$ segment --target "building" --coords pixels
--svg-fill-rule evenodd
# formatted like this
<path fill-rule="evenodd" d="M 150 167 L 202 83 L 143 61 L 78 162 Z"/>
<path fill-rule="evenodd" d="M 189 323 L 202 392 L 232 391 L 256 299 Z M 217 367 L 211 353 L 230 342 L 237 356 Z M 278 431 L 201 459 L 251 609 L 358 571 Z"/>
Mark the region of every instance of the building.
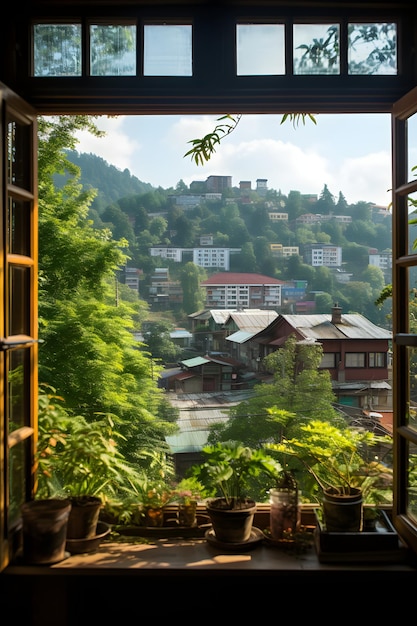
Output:
<path fill-rule="evenodd" d="M 300 341 L 309 341 L 319 343 L 323 346 L 323 358 L 320 366 L 330 372 L 334 391 L 340 404 L 373 410 L 392 408 L 391 361 L 391 352 L 392 332 L 375 325 L 360 314 L 342 314 L 341 308 L 335 303 L 330 314 L 321 314 L 293 315 L 281 314 L 266 327 L 253 336 L 245 338 L 249 345 L 245 354 L 252 355 L 251 361 L 247 362 L 249 369 L 254 368 L 264 357 L 280 348 L 289 336 L 293 335 Z M 234 341 L 233 336 L 229 337 L 229 341 Z"/>
<path fill-rule="evenodd" d="M 340 246 L 336 246 L 332 244 L 315 243 L 313 244 L 305 244 L 303 256 L 306 264 L 316 267 L 324 266 L 327 267 L 341 267 L 342 263 L 342 249 Z"/>
<path fill-rule="evenodd" d="M 206 308 L 273 308 L 281 306 L 281 289 L 283 281 L 258 274 L 244 273 L 223 272 L 212 276 L 206 280 L 201 282 L 201 287 L 206 290 Z"/>
<path fill-rule="evenodd" d="M 149 252 L 151 256 L 157 256 L 178 263 L 184 262 L 187 258 L 198 266 L 206 268 L 215 268 L 227 271 L 230 269 L 230 258 L 232 254 L 237 254 L 242 250 L 239 248 L 232 248 L 218 247 L 210 245 L 202 245 L 201 247 L 189 248 L 182 248 L 170 246 L 157 246 L 149 248 Z"/>

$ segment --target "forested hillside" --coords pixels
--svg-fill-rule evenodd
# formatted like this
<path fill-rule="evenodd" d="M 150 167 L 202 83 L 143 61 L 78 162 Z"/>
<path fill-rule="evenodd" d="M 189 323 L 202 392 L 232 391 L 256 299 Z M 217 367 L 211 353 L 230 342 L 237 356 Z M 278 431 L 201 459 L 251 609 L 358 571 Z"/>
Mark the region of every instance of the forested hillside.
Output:
<path fill-rule="evenodd" d="M 389 326 L 390 302 L 378 309 L 375 302 L 384 286 L 391 282 L 390 270 L 383 271 L 369 262 L 370 252 L 389 252 L 391 247 L 391 214 L 386 208 L 377 206 L 369 200 L 348 205 L 341 191 L 336 198 L 326 184 L 318 197 L 293 190 L 287 196 L 276 190 L 268 189 L 261 194 L 255 191 L 243 194 L 241 189 L 232 187 L 220 197 L 206 199 L 203 188 L 198 195 L 180 180 L 175 189 L 156 189 L 133 176 L 126 170 L 122 172 L 99 157 L 71 152 L 68 157 L 82 169 L 81 181 L 86 188 L 98 188 L 98 199 L 89 211 L 96 227 L 110 229 L 115 240 L 126 239 L 129 245 L 129 265 L 143 271 L 140 283 L 141 298 L 148 299 L 150 279 L 156 267 L 168 267 L 171 280 L 183 280 L 187 261 L 193 260 L 191 254 L 181 263 L 149 254 L 151 247 L 170 246 L 189 248 L 200 246 L 200 236 L 211 235 L 214 246 L 238 249 L 231 257 L 230 271 L 259 273 L 286 281 L 306 280 L 308 285 L 308 298 L 316 301 L 316 312 L 328 312 L 335 301 L 339 302 L 345 312 L 359 312 L 378 325 Z M 342 248 L 342 265 L 338 269 L 321 266 L 316 267 L 306 261 L 305 251 L 310 243 L 330 244 Z M 298 253 L 288 257 L 273 255 L 271 244 L 297 247 Z M 198 269 L 201 279 L 220 268 Z M 270 214 L 282 212 L 289 216 L 284 220 L 272 220 Z M 322 216 L 317 220 L 302 222 L 305 215 Z M 183 200 L 189 196 L 197 197 L 193 206 Z"/>
<path fill-rule="evenodd" d="M 96 210 L 99 215 L 106 206 L 116 201 L 125 195 L 142 194 L 155 189 L 148 183 L 142 182 L 136 177 L 132 175 L 127 168 L 123 171 L 108 163 L 103 159 L 93 154 L 79 153 L 76 151 L 68 151 L 68 159 L 81 169 L 80 183 L 87 188 L 94 188 L 98 190 L 98 194 L 93 203 L 92 208 Z"/>

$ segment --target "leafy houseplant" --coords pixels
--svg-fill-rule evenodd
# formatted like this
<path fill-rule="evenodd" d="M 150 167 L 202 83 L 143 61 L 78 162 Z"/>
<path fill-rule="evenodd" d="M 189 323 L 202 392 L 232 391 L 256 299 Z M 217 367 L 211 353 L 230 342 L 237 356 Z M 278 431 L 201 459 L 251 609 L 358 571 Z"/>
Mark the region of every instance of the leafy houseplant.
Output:
<path fill-rule="evenodd" d="M 250 479 L 264 473 L 270 477 L 278 475 L 281 470 L 281 465 L 270 455 L 263 450 L 250 448 L 237 441 L 227 441 L 204 447 L 202 451 L 206 459 L 202 464 L 193 466 L 192 475 L 198 479 L 212 495 L 206 501 L 206 509 L 211 521 L 216 538 L 220 541 L 236 543 L 248 541 L 251 535 L 254 515 L 256 508 L 256 501 L 246 495 Z"/>
<path fill-rule="evenodd" d="M 369 453 L 375 445 L 392 443 L 388 437 L 378 436 L 370 431 L 348 427 L 340 429 L 325 421 L 315 420 L 301 426 L 301 436 L 266 445 L 268 449 L 296 458 L 314 479 L 321 490 L 321 497 L 324 520 L 328 531 L 359 531 L 362 525 L 362 502 L 377 503 L 389 503 L 392 495 L 392 470 Z M 344 502 L 343 510 L 351 517 L 346 525 L 340 526 L 338 521 L 334 519 L 335 513 L 334 503 Z"/>
<path fill-rule="evenodd" d="M 39 435 L 37 449 L 38 473 L 38 484 L 36 499 L 62 498 L 70 501 L 71 507 L 67 530 L 68 539 L 94 538 L 101 509 L 106 501 L 120 494 L 137 473 L 125 460 L 118 450 L 116 442 L 118 435 L 114 430 L 110 415 L 93 423 L 87 422 L 83 416 L 70 416 L 61 404 L 62 399 L 54 394 L 50 392 L 39 393 Z"/>

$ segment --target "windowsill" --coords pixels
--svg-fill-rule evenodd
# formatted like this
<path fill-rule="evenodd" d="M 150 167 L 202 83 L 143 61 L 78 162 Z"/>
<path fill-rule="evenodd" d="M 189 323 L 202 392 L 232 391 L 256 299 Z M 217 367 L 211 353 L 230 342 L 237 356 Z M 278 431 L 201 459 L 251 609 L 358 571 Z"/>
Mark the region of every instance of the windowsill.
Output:
<path fill-rule="evenodd" d="M 408 549 L 403 548 L 399 562 L 347 563 L 320 563 L 314 545 L 304 554 L 291 554 L 263 543 L 248 551 L 225 551 L 213 546 L 203 537 L 194 538 L 127 538 L 122 542 L 103 542 L 96 553 L 73 555 L 55 565 L 41 566 L 19 564 L 9 565 L 0 576 L 2 596 L 10 606 L 18 606 L 22 623 L 46 626 L 78 626 L 86 624 L 128 624 L 148 613 L 160 622 L 185 615 L 188 621 L 218 615 L 234 620 L 247 607 L 250 615 L 276 607 L 278 617 L 286 616 L 291 604 L 298 620 L 310 620 L 324 599 L 338 609 L 347 602 L 349 607 L 356 594 L 367 599 L 364 606 L 360 602 L 360 614 L 364 621 L 386 620 L 386 603 L 394 588 L 412 597 L 417 587 L 417 567 L 409 561 Z M 254 520 L 257 527 L 270 518 L 267 506 Z"/>
<path fill-rule="evenodd" d="M 180 575 L 185 576 L 218 576 L 223 574 L 264 576 L 313 572 L 318 575 L 339 572 L 354 576 L 358 571 L 401 572 L 417 575 L 416 562 L 407 547 L 400 541 L 398 550 L 384 554 L 373 553 L 362 559 L 353 561 L 349 553 L 342 560 L 333 562 L 321 562 L 313 538 L 314 508 L 307 505 L 302 511 L 302 524 L 311 529 L 312 543 L 303 553 L 299 554 L 284 550 L 265 541 L 256 542 L 253 546 L 230 550 L 219 547 L 208 541 L 204 535 L 191 537 L 171 536 L 162 532 L 144 536 L 138 535 L 122 536 L 117 540 L 103 541 L 96 552 L 70 555 L 58 563 L 49 566 L 18 563 L 11 564 L 4 573 L 11 576 L 24 575 L 82 576 L 97 574 L 136 576 Z M 269 526 L 269 505 L 258 505 L 253 526 L 262 530 Z"/>

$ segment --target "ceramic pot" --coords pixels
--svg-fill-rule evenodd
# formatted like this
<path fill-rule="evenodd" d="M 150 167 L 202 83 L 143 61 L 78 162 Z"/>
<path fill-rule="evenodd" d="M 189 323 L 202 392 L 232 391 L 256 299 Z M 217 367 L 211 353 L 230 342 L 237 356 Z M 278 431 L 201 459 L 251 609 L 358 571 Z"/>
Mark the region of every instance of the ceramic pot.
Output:
<path fill-rule="evenodd" d="M 215 536 L 218 541 L 228 543 L 242 543 L 250 540 L 256 506 L 256 501 L 248 499 L 243 503 L 236 503 L 240 508 L 231 508 L 226 506 L 224 498 L 214 498 L 206 502 L 206 509 L 211 521 Z"/>
<path fill-rule="evenodd" d="M 24 503 L 21 508 L 23 535 L 23 557 L 26 562 L 40 564 L 51 564 L 56 563 L 64 559 L 66 555 L 65 550 L 67 531 L 67 527 L 71 506 L 70 500 L 56 499 L 46 499 L 42 500 L 35 500 Z"/>
<path fill-rule="evenodd" d="M 349 494 L 340 494 L 336 488 L 328 488 L 323 491 L 323 499 L 322 503 L 323 519 L 325 526 L 327 532 L 358 532 L 362 530 L 363 512 L 363 508 L 362 491 L 358 488 L 351 488 Z"/>
<path fill-rule="evenodd" d="M 85 496 L 70 497 L 69 499 L 72 505 L 68 521 L 67 536 L 68 539 L 87 539 L 95 536 L 100 512 L 102 506 L 102 502 L 100 498 L 92 496 L 84 495 Z"/>

